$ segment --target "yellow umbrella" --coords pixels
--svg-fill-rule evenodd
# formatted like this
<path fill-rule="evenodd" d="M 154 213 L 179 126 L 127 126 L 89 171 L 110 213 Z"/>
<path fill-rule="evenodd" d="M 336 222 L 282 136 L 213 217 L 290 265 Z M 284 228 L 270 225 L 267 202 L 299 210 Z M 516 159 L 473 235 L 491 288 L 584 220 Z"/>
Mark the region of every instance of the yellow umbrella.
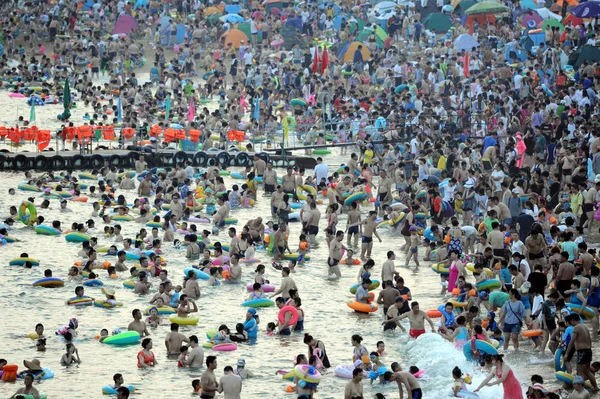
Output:
<path fill-rule="evenodd" d="M 462 0 L 452 0 L 451 5 L 455 10 L 456 8 L 459 4 L 460 4 Z"/>
<path fill-rule="evenodd" d="M 215 13 L 221 13 L 221 11 L 216 7 L 209 7 L 204 10 L 204 16 L 207 17 Z"/>

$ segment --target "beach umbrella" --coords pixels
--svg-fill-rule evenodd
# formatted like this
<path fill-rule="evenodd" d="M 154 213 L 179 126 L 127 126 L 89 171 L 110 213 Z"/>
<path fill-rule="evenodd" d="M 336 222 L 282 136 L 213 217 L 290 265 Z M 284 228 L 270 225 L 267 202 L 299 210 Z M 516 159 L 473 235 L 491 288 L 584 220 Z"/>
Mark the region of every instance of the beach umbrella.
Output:
<path fill-rule="evenodd" d="M 565 26 L 569 24 L 569 22 L 574 26 L 581 25 L 584 23 L 583 19 L 577 17 L 572 14 L 569 14 L 562 22 Z"/>
<path fill-rule="evenodd" d="M 35 105 L 35 101 L 32 101 L 31 104 L 30 113 L 29 122 L 31 123 L 35 122 L 36 118 Z"/>
<path fill-rule="evenodd" d="M 562 24 L 558 21 L 554 19 L 549 19 L 545 21 L 544 21 L 541 27 L 543 31 L 544 30 L 545 30 L 547 26 L 560 28 L 558 29 L 563 30 L 565 29 L 565 28 L 563 24 Z"/>
<path fill-rule="evenodd" d="M 244 41 L 247 43 L 249 42 L 247 35 L 242 31 L 238 29 L 233 29 L 224 33 L 222 37 L 225 39 L 225 45 L 226 47 L 230 45 L 235 48 L 239 48 L 241 46 L 241 42 Z"/>
<path fill-rule="evenodd" d="M 345 15 L 337 15 L 333 20 L 333 28 L 336 30 L 340 30 L 341 28 L 342 22 L 345 21 L 347 22 L 350 18 L 350 17 L 344 14 Z"/>
<path fill-rule="evenodd" d="M 471 51 L 473 47 L 477 47 L 479 46 L 479 42 L 472 36 L 468 34 L 461 34 L 455 39 L 454 44 L 454 48 L 458 51 Z"/>
<path fill-rule="evenodd" d="M 520 4 L 523 9 L 536 10 L 538 7 L 534 0 L 521 0 Z"/>
<path fill-rule="evenodd" d="M 278 0 L 268 0 L 266 3 L 265 7 L 265 11 L 268 13 L 273 13 L 272 9 L 276 8 L 280 10 L 282 10 L 284 7 L 282 2 Z"/>
<path fill-rule="evenodd" d="M 232 4 L 225 6 L 225 7 L 224 11 L 229 14 L 238 14 L 242 9 L 242 7 L 238 4 Z"/>
<path fill-rule="evenodd" d="M 432 13 L 427 16 L 423 21 L 425 28 L 433 32 L 438 33 L 446 33 L 452 26 L 452 22 L 448 16 L 440 13 Z"/>
<path fill-rule="evenodd" d="M 216 7 L 207 7 L 204 11 L 204 16 L 205 18 L 216 13 L 219 14 L 221 14 L 221 10 Z"/>
<path fill-rule="evenodd" d="M 122 14 L 116 21 L 113 28 L 112 34 L 121 34 L 128 35 L 132 31 L 138 28 L 138 24 L 136 20 L 132 16 L 128 14 Z"/>
<path fill-rule="evenodd" d="M 465 11 L 465 15 L 489 14 L 496 14 L 508 12 L 510 10 L 505 5 L 498 3 L 494 1 L 485 1 L 476 4 L 471 7 Z"/>
<path fill-rule="evenodd" d="M 190 98 L 190 103 L 187 112 L 187 118 L 189 122 L 190 122 L 194 121 L 195 117 L 195 112 L 194 99 L 192 95 Z"/>
<path fill-rule="evenodd" d="M 538 14 L 530 11 L 525 14 L 522 19 L 521 23 L 524 27 L 533 28 L 539 26 L 543 22 L 543 18 Z"/>
<path fill-rule="evenodd" d="M 70 92 L 69 79 L 66 79 L 64 84 L 63 93 L 63 105 L 64 111 L 63 111 L 61 119 L 64 121 L 68 120 L 71 116 L 70 110 L 71 106 L 71 96 Z"/>
<path fill-rule="evenodd" d="M 227 22 L 234 24 L 244 22 L 244 18 L 237 14 L 228 14 L 220 17 L 219 20 L 224 23 Z"/>
<path fill-rule="evenodd" d="M 567 4 L 570 6 L 575 6 L 579 5 L 579 2 L 576 0 L 566 0 Z M 564 6 L 563 5 L 563 1 L 566 1 L 564 0 L 556 0 L 556 4 L 560 7 Z"/>
<path fill-rule="evenodd" d="M 562 20 L 562 16 L 551 11 L 547 8 L 541 8 L 536 10 L 535 10 L 544 20 L 551 19 L 558 20 L 556 21 L 560 21 Z"/>
<path fill-rule="evenodd" d="M 362 45 L 361 53 L 365 62 L 371 59 L 371 54 L 367 46 L 359 42 L 353 42 L 348 45 L 343 55 L 343 61 L 347 63 L 352 63 L 354 59 L 354 55 L 356 50 L 357 50 L 359 45 Z"/>
<path fill-rule="evenodd" d="M 592 1 L 587 1 L 582 3 L 575 7 L 571 11 L 572 15 L 581 18 L 592 18 L 600 16 L 600 2 Z"/>

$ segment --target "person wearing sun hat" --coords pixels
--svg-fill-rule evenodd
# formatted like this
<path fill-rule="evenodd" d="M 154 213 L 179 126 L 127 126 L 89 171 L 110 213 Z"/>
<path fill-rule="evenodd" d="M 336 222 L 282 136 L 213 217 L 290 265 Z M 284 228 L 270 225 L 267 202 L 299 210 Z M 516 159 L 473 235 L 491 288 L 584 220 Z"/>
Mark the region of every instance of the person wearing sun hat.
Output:
<path fill-rule="evenodd" d="M 104 304 L 110 305 L 112 307 L 113 307 L 117 305 L 116 296 L 115 290 L 111 288 L 102 288 L 102 292 L 106 295 L 106 299 L 105 299 L 101 302 Z"/>

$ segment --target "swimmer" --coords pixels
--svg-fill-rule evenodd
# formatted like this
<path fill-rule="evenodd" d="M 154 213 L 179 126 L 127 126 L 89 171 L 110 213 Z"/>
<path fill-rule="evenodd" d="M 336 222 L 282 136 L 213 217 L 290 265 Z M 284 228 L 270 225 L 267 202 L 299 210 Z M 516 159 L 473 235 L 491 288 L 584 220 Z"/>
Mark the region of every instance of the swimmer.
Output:
<path fill-rule="evenodd" d="M 419 303 L 415 301 L 411 303 L 411 311 L 404 314 L 388 321 L 388 322 L 392 322 L 399 321 L 405 318 L 408 318 L 410 326 L 409 335 L 413 338 L 417 338 L 426 332 L 424 326 L 424 322 L 426 321 L 430 324 L 431 328 L 431 332 L 435 332 L 435 328 L 433 322 L 425 312 L 421 311 L 419 307 Z"/>
<path fill-rule="evenodd" d="M 218 385 L 214 371 L 217 367 L 217 360 L 216 356 L 208 356 L 206 360 L 207 371 L 203 372 L 200 379 L 202 392 L 201 394 L 201 398 L 204 399 L 214 398 L 218 390 Z"/>
<path fill-rule="evenodd" d="M 394 381 L 397 383 L 400 394 L 400 398 L 404 397 L 402 387 L 404 384 L 409 398 L 414 399 L 423 399 L 423 394 L 420 385 L 418 381 L 410 372 L 400 371 L 396 372 L 392 372 L 388 371 L 383 376 L 383 381 L 390 382 Z"/>
<path fill-rule="evenodd" d="M 66 345 L 66 353 L 62 355 L 60 363 L 64 366 L 68 366 L 74 363 L 78 364 L 81 363 L 78 352 L 77 348 L 71 343 L 70 343 Z"/>
<path fill-rule="evenodd" d="M 147 329 L 146 323 L 142 319 L 142 312 L 138 309 L 134 309 L 132 312 L 132 316 L 134 320 L 128 325 L 128 331 L 137 331 L 140 335 L 140 337 L 144 337 L 150 335 Z"/>
<path fill-rule="evenodd" d="M 24 387 L 17 390 L 9 399 L 19 399 L 21 395 L 31 395 L 35 399 L 40 399 L 40 394 L 37 389 L 33 387 L 34 378 L 31 373 L 25 373 L 23 377 Z"/>

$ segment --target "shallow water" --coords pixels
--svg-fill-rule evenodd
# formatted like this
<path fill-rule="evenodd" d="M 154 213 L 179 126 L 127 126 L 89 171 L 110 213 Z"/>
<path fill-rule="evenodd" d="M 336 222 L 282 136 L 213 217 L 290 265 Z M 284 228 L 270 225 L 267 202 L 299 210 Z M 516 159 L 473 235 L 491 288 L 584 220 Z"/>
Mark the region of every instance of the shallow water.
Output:
<path fill-rule="evenodd" d="M 163 341 L 169 329 L 166 317 L 164 324 L 150 331 L 159 365 L 152 371 L 137 370 L 135 358 L 140 346 L 117 347 L 99 344 L 94 338 L 103 327 L 111 331 L 118 327 L 125 329 L 132 319 L 131 312 L 135 308 L 146 309 L 149 298 L 137 295 L 122 286 L 123 279 L 111 280 L 100 274 L 106 285 L 115 289 L 123 307 L 110 310 L 93 307 L 76 308 L 65 306 L 64 301 L 73 296 L 76 284 L 67 282 L 62 289 L 32 288 L 31 283 L 42 277 L 44 269 L 51 268 L 55 277 L 67 278 L 68 267 L 77 259 L 79 244 L 67 243 L 63 237 L 40 236 L 20 224 L 10 233 L 21 241 L 0 248 L 0 259 L 4 272 L 0 297 L 4 303 L 2 320 L 15 319 L 0 330 L 1 354 L 9 363 L 22 365 L 23 359 L 40 358 L 42 366 L 54 369 L 55 377 L 36 386 L 54 398 L 65 397 L 68 383 L 71 398 L 101 398 L 101 386 L 112 383 L 112 374 L 123 373 L 126 384 L 133 384 L 138 388 L 132 397 L 169 397 L 190 396 L 192 379 L 199 378 L 201 371 L 178 369 L 175 360 L 167 359 Z M 342 266 L 343 277 L 337 281 L 326 278 L 327 249 L 324 242 L 310 253 L 312 259 L 293 276 L 299 288 L 306 315 L 305 330 L 324 342 L 332 365 L 350 364 L 352 355 L 351 334 L 360 334 L 365 338 L 364 345 L 373 352 L 379 339 L 385 341 L 388 355 L 381 359 L 387 367 L 394 361 L 399 361 L 405 369 L 413 364 L 427 371 L 421 382 L 426 398 L 448 398 L 452 383 L 451 370 L 457 365 L 474 376 L 473 390 L 485 376 L 465 360 L 463 354 L 438 335 L 426 334 L 415 341 L 400 332 L 382 334 L 382 310 L 369 316 L 358 316 L 344 304 L 352 297 L 347 288 L 356 282 L 357 266 Z M 293 398 L 283 390 L 289 383 L 274 374 L 279 369 L 291 369 L 293 357 L 308 350 L 299 332 L 285 338 L 268 337 L 265 333 L 267 323 L 276 320 L 277 308 L 259 309 L 260 331 L 257 346 L 242 345 L 234 352 L 215 352 L 205 348 L 205 355 L 216 354 L 218 358 L 217 376 L 221 377 L 223 366 L 235 366 L 237 358 L 244 357 L 247 365 L 259 377 L 244 382 L 242 397 Z M 245 265 L 243 273 L 243 285 L 222 285 L 218 287 L 202 287 L 202 298 L 198 301 L 200 320 L 197 326 L 182 326 L 179 331 L 186 335 L 196 334 L 203 341 L 207 330 L 226 324 L 231 328 L 244 319 L 246 309 L 239 305 L 247 295 L 246 284 L 253 281 L 255 265 Z M 430 270 L 429 262 L 421 262 L 421 267 L 403 268 L 404 258 L 398 252 L 404 240 L 385 230 L 382 234 L 383 243 L 375 242 L 373 254 L 376 265 L 373 276 L 378 279 L 386 251 L 393 249 L 398 254 L 397 268 L 423 310 L 435 307 L 441 303 L 439 277 Z M 540 358 L 526 347 L 522 353 L 509 355 L 508 361 L 525 387 L 531 373 L 540 373 L 549 381 L 554 381 L 550 355 Z M 64 344 L 53 334 L 56 329 L 66 324 L 70 317 L 78 317 L 80 326 L 77 345 L 82 364 L 68 368 L 59 366 Z M 65 230 L 74 222 L 83 222 L 91 216 L 91 203 L 68 202 L 73 213 L 58 213 L 58 200 L 51 200 L 51 210 L 42 212 L 48 224 L 59 218 Z M 17 191 L 15 196 L 3 195 L 24 178 L 23 174 L 0 173 L 0 214 L 3 220 L 8 214 L 8 207 L 38 193 Z M 176 250 L 169 243 L 164 246 L 170 280 L 181 285 L 184 269 L 191 264 L 185 258 L 185 250 Z M 325 372 L 316 398 L 342 398 L 346 381 L 335 376 L 332 369 Z M 270 215 L 268 198 L 259 197 L 257 205 L 249 210 L 234 210 L 230 216 L 240 218 L 238 230 L 248 218 Z M 48 344 L 46 353 L 37 353 L 33 342 L 25 337 L 39 321 L 45 325 Z M 30 270 L 8 265 L 8 261 L 23 252 L 41 261 L 41 265 Z M 397 386 L 365 383 L 365 398 L 379 391 L 394 397 L 398 395 Z M 280 273 L 270 267 L 270 257 L 263 252 L 256 252 L 267 267 L 266 278 L 276 285 L 280 282 Z M 142 226 L 132 222 L 121 222 L 124 237 L 132 237 Z M 300 223 L 290 223 L 290 249 L 296 250 Z M 93 234 L 99 238 L 100 246 L 110 246 L 113 240 L 103 237 L 101 220 L 97 218 L 98 225 Z M 483 388 L 481 398 L 497 398 L 502 396 L 501 387 Z M 0 397 L 8 397 L 20 384 L 0 384 Z M 344 159 L 337 153 L 326 157 L 331 172 Z M 101 298 L 100 288 L 85 287 L 86 295 Z M 228 236 L 222 232 L 219 237 L 210 238 L 229 244 Z M 131 203 L 136 194 L 125 192 L 126 197 Z M 339 228 L 345 227 L 345 216 L 340 216 Z M 225 178 L 229 188 L 236 180 Z M 319 208 L 325 215 L 325 205 Z"/>

